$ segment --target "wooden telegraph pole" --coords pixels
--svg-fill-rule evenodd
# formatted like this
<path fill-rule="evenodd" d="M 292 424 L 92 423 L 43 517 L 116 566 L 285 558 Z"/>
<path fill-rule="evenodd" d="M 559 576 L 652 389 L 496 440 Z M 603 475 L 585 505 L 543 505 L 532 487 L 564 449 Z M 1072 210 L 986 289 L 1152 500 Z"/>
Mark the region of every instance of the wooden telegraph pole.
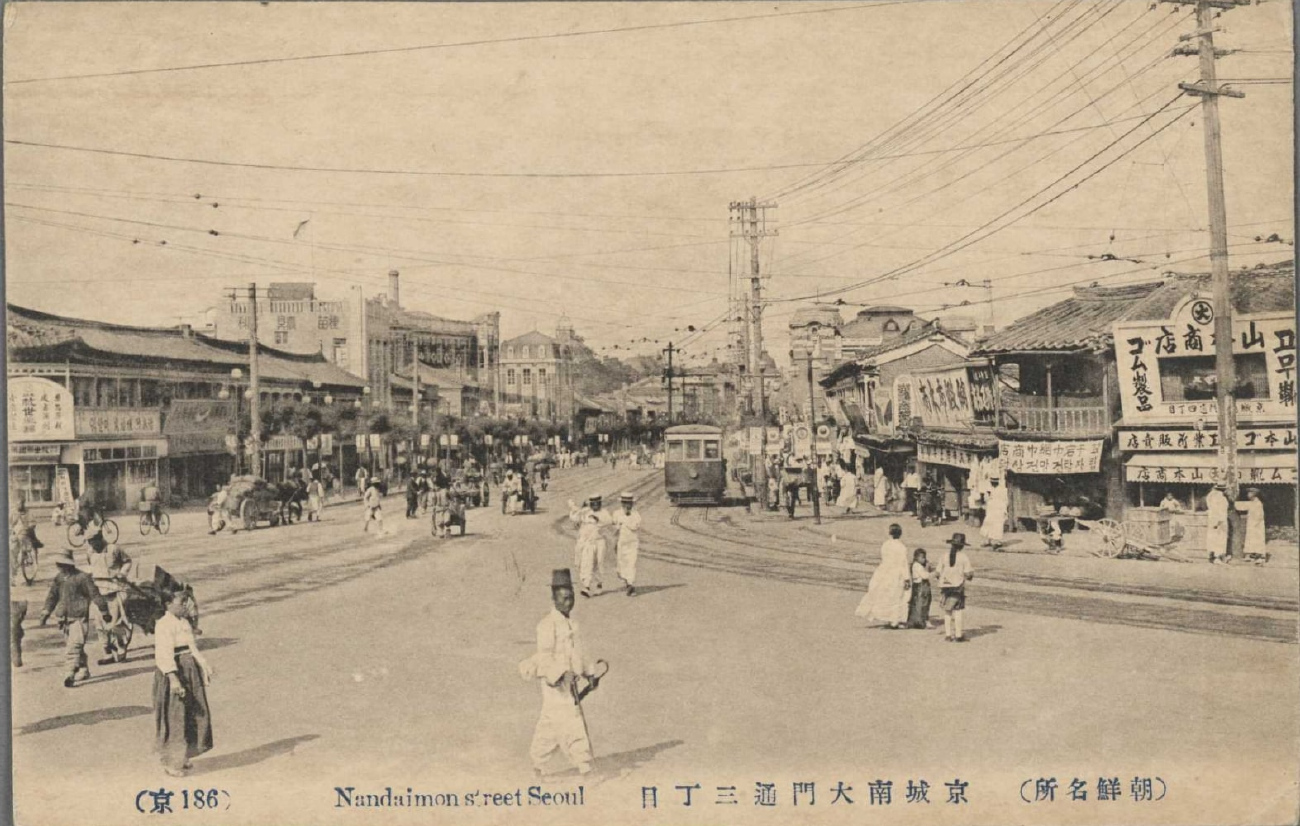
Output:
<path fill-rule="evenodd" d="M 731 212 L 736 213 L 741 235 L 749 242 L 751 249 L 751 267 L 750 290 L 748 301 L 748 346 L 746 354 L 747 374 L 749 378 L 748 410 L 751 414 L 766 409 L 765 384 L 762 378 L 763 367 L 762 316 L 762 290 L 759 249 L 761 240 L 765 237 L 778 235 L 777 230 L 767 228 L 766 211 L 778 207 L 775 203 L 759 203 L 756 197 L 751 197 L 748 201 L 734 202 L 729 207 Z M 765 501 L 767 488 L 767 475 L 766 456 L 762 455 L 757 463 L 756 484 L 760 491 L 760 497 Z M 766 415 L 761 423 L 766 435 Z"/>
<path fill-rule="evenodd" d="M 1216 11 L 1249 4 L 1250 0 L 1196 0 L 1196 32 L 1182 39 L 1199 41 L 1197 47 L 1180 47 L 1175 54 L 1195 54 L 1199 57 L 1200 79 L 1195 83 L 1180 83 L 1179 87 L 1186 93 L 1200 98 L 1202 107 L 1211 244 L 1210 253 L 1214 309 L 1215 360 L 1217 391 L 1220 478 L 1227 486 L 1229 534 L 1229 554 L 1239 525 L 1234 504 L 1239 496 L 1236 407 L 1235 402 L 1236 375 L 1233 353 L 1232 309 L 1227 244 L 1227 225 L 1218 99 L 1222 95 L 1238 98 L 1245 97 L 1243 92 L 1220 87 L 1216 74 L 1216 51 L 1213 38 Z M 1188 0 L 1164 0 L 1185 5 Z"/>
<path fill-rule="evenodd" d="M 667 357 L 667 361 L 664 378 L 667 384 L 667 406 L 668 422 L 669 426 L 673 426 L 673 380 L 674 376 L 673 363 L 673 354 L 681 352 L 680 348 L 674 348 L 673 344 L 670 340 L 667 347 L 662 352 L 666 353 Z"/>

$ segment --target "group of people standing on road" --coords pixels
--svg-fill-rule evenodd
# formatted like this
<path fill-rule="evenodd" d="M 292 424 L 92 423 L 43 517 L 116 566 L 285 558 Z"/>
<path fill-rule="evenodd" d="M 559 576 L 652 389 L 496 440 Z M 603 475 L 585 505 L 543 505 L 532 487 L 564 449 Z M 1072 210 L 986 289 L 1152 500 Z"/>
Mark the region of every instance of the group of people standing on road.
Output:
<path fill-rule="evenodd" d="M 901 541 L 902 527 L 896 523 L 889 526 L 889 538 L 882 544 L 880 564 L 872 574 L 867 591 L 854 613 L 859 617 L 882 623 L 886 629 L 928 629 L 933 580 L 940 590 L 940 604 L 944 619 L 944 634 L 947 641 L 965 642 L 964 615 L 967 583 L 973 578 L 973 568 L 964 550 L 966 539 L 964 533 L 954 533 L 948 542 L 949 549 L 939 557 L 937 566 L 929 561 L 925 550 L 918 548 L 909 556 L 907 546 Z"/>
<path fill-rule="evenodd" d="M 629 492 L 620 495 L 621 510 L 611 513 L 603 509 L 601 495 L 589 496 L 581 506 L 569 500 L 570 519 L 578 529 L 574 565 L 578 570 L 582 596 L 590 597 L 602 590 L 601 573 L 606 567 L 607 533 L 614 532 L 617 576 L 624 582 L 627 596 L 635 596 L 636 569 L 639 550 L 639 534 L 642 522 L 641 514 L 635 508 L 635 497 Z"/>

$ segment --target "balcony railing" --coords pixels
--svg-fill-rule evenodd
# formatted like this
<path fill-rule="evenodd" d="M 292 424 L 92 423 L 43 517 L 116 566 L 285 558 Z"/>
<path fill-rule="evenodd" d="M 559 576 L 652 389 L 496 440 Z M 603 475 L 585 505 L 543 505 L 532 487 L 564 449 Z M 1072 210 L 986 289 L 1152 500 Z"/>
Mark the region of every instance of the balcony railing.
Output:
<path fill-rule="evenodd" d="M 1027 432 L 1078 435 L 1100 435 L 1109 433 L 1112 423 L 1106 407 L 1098 405 L 1049 409 L 1042 407 L 1007 407 L 999 411 L 999 426 L 1002 430 Z"/>

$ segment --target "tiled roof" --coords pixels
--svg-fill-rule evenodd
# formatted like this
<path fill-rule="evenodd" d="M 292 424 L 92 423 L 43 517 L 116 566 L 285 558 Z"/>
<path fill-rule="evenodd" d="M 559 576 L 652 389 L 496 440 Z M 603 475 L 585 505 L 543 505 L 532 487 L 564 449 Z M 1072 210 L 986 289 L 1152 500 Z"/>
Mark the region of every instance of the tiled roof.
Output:
<path fill-rule="evenodd" d="M 961 340 L 954 335 L 944 330 L 934 322 L 915 324 L 900 336 L 860 352 L 857 356 L 857 361 L 865 362 L 896 349 L 922 341 L 936 334 L 945 337 L 958 344 L 962 344 Z"/>
<path fill-rule="evenodd" d="M 1117 321 L 1167 318 L 1175 306 L 1192 293 L 1211 290 L 1210 276 L 1206 274 L 1171 275 L 1165 280 L 1113 287 L 1076 287 L 1074 296 L 1024 317 L 976 344 L 971 356 L 1043 351 L 1104 351 L 1113 345 L 1112 325 Z M 1258 269 L 1233 271 L 1230 282 L 1232 304 L 1239 314 L 1295 309 L 1294 262 L 1283 262 Z"/>
<path fill-rule="evenodd" d="M 532 345 L 536 344 L 549 345 L 554 345 L 557 343 L 555 339 L 535 330 L 507 340 L 501 343 L 504 345 Z"/>
<path fill-rule="evenodd" d="M 234 367 L 247 368 L 248 345 L 184 332 L 178 328 L 155 328 L 137 327 L 56 316 L 9 304 L 7 308 L 7 341 L 11 358 L 21 361 L 49 358 L 57 351 L 59 360 L 83 357 L 88 360 L 116 357 L 144 364 L 182 363 L 213 367 L 224 372 Z M 265 379 L 359 388 L 366 382 L 315 354 L 305 355 L 288 353 L 259 345 L 259 372 Z"/>

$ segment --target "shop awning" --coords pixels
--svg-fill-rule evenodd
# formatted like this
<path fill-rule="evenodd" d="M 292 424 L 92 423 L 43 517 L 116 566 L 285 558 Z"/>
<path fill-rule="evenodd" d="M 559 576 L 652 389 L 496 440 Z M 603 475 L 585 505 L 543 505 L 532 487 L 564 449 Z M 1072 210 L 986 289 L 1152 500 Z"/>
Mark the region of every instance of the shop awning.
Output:
<path fill-rule="evenodd" d="M 915 454 L 916 447 L 914 442 L 896 436 L 865 434 L 860 433 L 853 436 L 857 445 L 880 453 L 903 454 Z"/>
<path fill-rule="evenodd" d="M 1173 452 L 1134 454 L 1125 463 L 1125 480 L 1131 482 L 1143 482 L 1189 484 L 1213 484 L 1220 481 L 1219 462 L 1217 453 Z M 1238 481 L 1243 484 L 1296 484 L 1296 454 L 1289 452 L 1251 452 L 1238 452 Z"/>

